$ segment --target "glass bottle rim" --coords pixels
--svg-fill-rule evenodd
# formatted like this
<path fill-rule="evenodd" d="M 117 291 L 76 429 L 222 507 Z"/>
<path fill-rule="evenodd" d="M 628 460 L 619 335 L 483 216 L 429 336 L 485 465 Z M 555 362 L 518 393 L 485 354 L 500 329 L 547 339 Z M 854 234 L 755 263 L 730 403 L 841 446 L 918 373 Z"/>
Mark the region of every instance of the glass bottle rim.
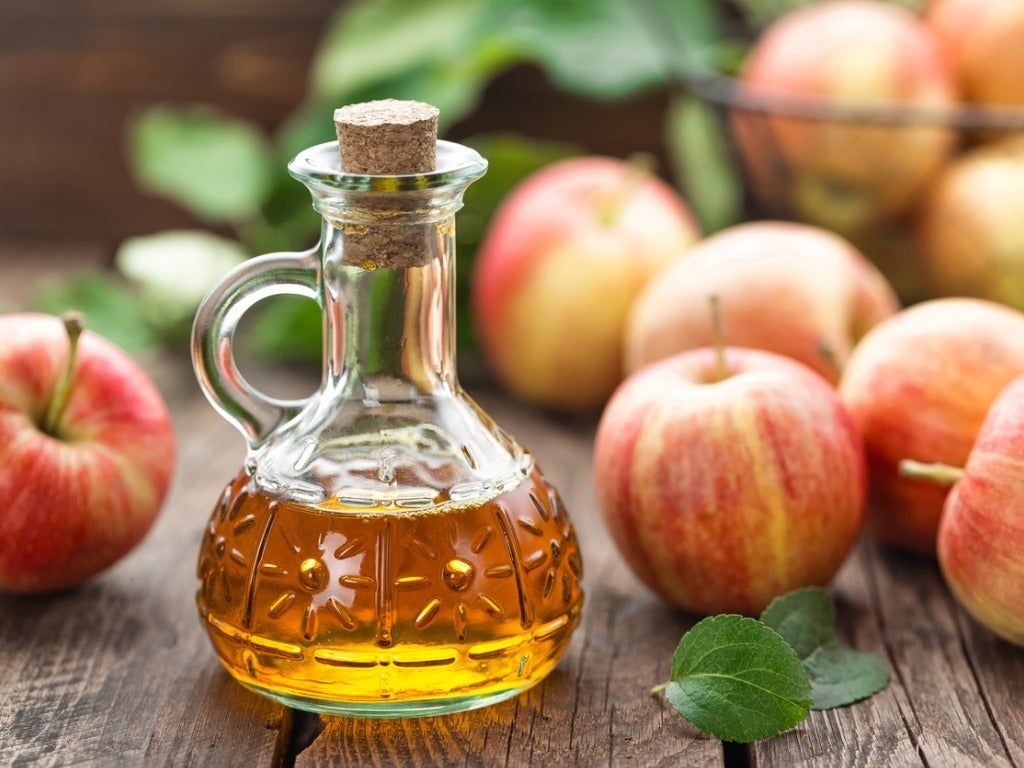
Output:
<path fill-rule="evenodd" d="M 437 141 L 437 170 L 428 173 L 399 175 L 373 175 L 346 173 L 341 171 L 338 144 L 336 140 L 312 146 L 299 153 L 288 165 L 289 174 L 309 187 L 324 187 L 335 190 L 365 192 L 387 192 L 421 190 L 466 185 L 479 178 L 486 172 L 488 163 L 478 152 L 462 144 L 443 140 Z"/>

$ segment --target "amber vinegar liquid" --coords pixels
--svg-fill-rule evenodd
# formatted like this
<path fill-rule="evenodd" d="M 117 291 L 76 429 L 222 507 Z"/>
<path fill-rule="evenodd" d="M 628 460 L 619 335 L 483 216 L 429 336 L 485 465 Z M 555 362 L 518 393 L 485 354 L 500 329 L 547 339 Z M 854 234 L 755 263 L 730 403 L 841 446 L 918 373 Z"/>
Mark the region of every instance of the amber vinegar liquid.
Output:
<path fill-rule="evenodd" d="M 451 701 L 500 700 L 542 679 L 558 661 L 577 622 L 582 604 L 580 559 L 576 537 L 559 498 L 536 468 L 515 488 L 490 498 L 441 504 L 426 510 L 351 508 L 332 503 L 308 506 L 267 496 L 244 471 L 228 486 L 212 515 L 200 550 L 198 606 L 223 666 L 239 681 L 292 705 L 372 715 L 385 703 L 388 714 L 422 712 L 452 710 Z"/>

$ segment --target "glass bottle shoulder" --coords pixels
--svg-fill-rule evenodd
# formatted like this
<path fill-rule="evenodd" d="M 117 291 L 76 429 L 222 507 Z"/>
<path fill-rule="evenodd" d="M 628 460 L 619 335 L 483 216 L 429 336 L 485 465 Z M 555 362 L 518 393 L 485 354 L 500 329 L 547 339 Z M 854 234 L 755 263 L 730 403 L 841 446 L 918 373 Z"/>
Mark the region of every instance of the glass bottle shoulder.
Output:
<path fill-rule="evenodd" d="M 533 457 L 492 421 L 464 391 L 457 387 L 443 387 L 414 400 L 383 402 L 366 393 L 321 392 L 249 457 L 248 464 L 257 485 L 268 495 L 330 510 L 422 511 L 482 502 L 516 487 L 534 470 Z"/>

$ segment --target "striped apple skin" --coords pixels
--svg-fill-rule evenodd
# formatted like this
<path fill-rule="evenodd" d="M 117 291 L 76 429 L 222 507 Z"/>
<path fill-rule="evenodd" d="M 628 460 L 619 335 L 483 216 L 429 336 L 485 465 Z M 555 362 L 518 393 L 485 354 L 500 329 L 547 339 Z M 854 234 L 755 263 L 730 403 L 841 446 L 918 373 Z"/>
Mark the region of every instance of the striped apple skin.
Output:
<path fill-rule="evenodd" d="M 622 346 L 625 323 L 632 302 L 653 275 L 682 258 L 700 236 L 695 220 L 675 190 L 657 177 L 638 173 L 625 162 L 610 157 L 569 158 L 546 167 L 522 182 L 503 202 L 479 251 L 474 270 L 473 297 L 476 330 L 489 365 L 503 386 L 519 399 L 548 408 L 574 412 L 592 411 L 603 405 L 622 378 Z"/>
<path fill-rule="evenodd" d="M 873 326 L 899 309 L 898 299 L 880 272 L 855 248 L 840 237 L 817 227 L 789 222 L 759 221 L 735 226 L 709 237 L 689 251 L 688 257 L 665 269 L 648 283 L 631 310 L 625 338 L 625 363 L 629 372 L 679 352 L 712 344 L 713 330 L 706 297 L 718 296 L 724 321 L 724 338 L 727 345 L 765 350 L 798 360 L 835 383 L 857 340 Z"/>
<path fill-rule="evenodd" d="M 55 590 L 78 584 L 107 567 L 133 548 L 152 526 L 167 490 L 174 464 L 175 442 L 169 415 L 161 397 L 139 366 L 115 345 L 88 331 L 81 337 L 70 398 L 55 437 L 42 432 L 39 427 L 69 345 L 60 320 L 46 315 L 19 314 L 0 317 L 0 591 L 27 593 Z"/>
<path fill-rule="evenodd" d="M 768 352 L 730 348 L 726 356 L 730 378 L 715 382 L 715 355 L 709 348 L 685 352 L 643 369 L 618 388 L 599 425 L 594 461 L 598 495 L 606 526 L 632 570 L 660 596 L 697 615 L 724 612 L 757 614 L 777 595 L 802 586 L 829 583 L 856 541 L 862 525 L 866 486 L 866 472 L 861 438 L 833 390 L 820 376 L 798 363 Z"/>
<path fill-rule="evenodd" d="M 999 305 L 974 299 L 942 299 L 917 305 L 877 325 L 855 350 L 844 372 L 839 393 L 865 438 L 871 481 L 868 530 L 883 542 L 925 554 L 934 554 L 940 518 L 948 490 L 927 481 L 900 477 L 897 466 L 903 459 L 964 466 L 990 406 L 1005 386 L 1024 370 L 1024 315 Z"/>
<path fill-rule="evenodd" d="M 998 398 L 990 411 L 968 460 L 963 478 L 950 493 L 941 522 L 938 541 L 939 562 L 947 582 L 957 599 L 975 619 L 999 636 L 1018 645 L 1024 645 L 1024 378 L 1017 378 Z"/>

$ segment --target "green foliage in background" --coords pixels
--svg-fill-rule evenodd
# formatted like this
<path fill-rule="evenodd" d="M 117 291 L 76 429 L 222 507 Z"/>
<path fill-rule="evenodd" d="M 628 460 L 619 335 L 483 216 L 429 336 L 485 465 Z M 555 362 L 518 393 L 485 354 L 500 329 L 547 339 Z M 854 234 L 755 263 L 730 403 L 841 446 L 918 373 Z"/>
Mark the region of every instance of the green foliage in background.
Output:
<path fill-rule="evenodd" d="M 143 312 L 142 301 L 136 292 L 124 281 L 115 276 L 99 273 L 85 275 L 70 281 L 56 282 L 44 287 L 36 299 L 36 308 L 40 311 L 58 315 L 71 308 L 81 308 L 86 314 L 88 327 L 132 353 L 140 352 L 159 343 L 161 337 L 142 320 Z"/>
<path fill-rule="evenodd" d="M 605 100 L 625 99 L 654 88 L 676 90 L 666 116 L 665 139 L 675 177 L 707 233 L 737 222 L 742 214 L 742 189 L 715 110 L 680 91 L 680 74 L 704 67 L 735 71 L 746 47 L 724 33 L 723 15 L 729 7 L 755 29 L 810 0 L 498 0 L 362 0 L 346 4 L 335 16 L 314 58 L 306 101 L 273 135 L 207 106 L 153 107 L 136 116 L 128 128 L 128 158 L 139 187 L 174 201 L 206 223 L 235 231 L 239 252 L 253 254 L 310 248 L 317 239 L 319 223 L 306 190 L 286 174 L 286 163 L 301 149 L 333 138 L 332 110 L 338 105 L 379 98 L 410 98 L 433 103 L 441 109 L 443 132 L 473 112 L 490 80 L 513 66 L 527 62 L 541 67 L 558 87 L 581 97 Z M 224 264 L 225 244 L 216 237 L 185 239 L 186 260 L 170 257 L 166 236 L 133 239 L 133 263 L 144 264 L 171 258 L 171 272 L 161 268 L 158 287 L 137 268 L 122 281 L 86 276 L 80 285 L 53 286 L 39 301 L 40 308 L 58 312 L 73 304 L 86 311 L 100 327 L 134 348 L 181 336 L 182 318 L 169 316 L 158 290 L 170 291 L 172 306 L 181 308 L 173 271 L 211 278 Z M 551 160 L 587 150 L 521 137 L 484 135 L 471 141 L 490 161 L 489 174 L 470 188 L 458 226 L 459 343 L 464 350 L 472 346 L 468 285 L 476 249 L 499 202 L 517 182 Z M 320 317 L 312 303 L 283 297 L 267 304 L 253 334 L 263 354 L 319 358 Z M 140 326 L 139 332 L 106 328 L 116 306 L 123 326 Z M 131 300 L 130 286 L 145 293 L 145 301 Z M 920 0 L 891 0 L 906 7 L 920 6 Z"/>
<path fill-rule="evenodd" d="M 364 0 L 344 5 L 330 24 L 313 62 L 306 101 L 273 135 L 208 106 L 153 107 L 136 116 L 127 129 L 130 167 L 142 189 L 168 198 L 211 225 L 233 230 L 245 254 L 305 249 L 317 240 L 319 223 L 306 190 L 286 174 L 286 162 L 302 149 L 333 138 L 332 111 L 337 105 L 378 98 L 412 98 L 436 104 L 441 110 L 443 132 L 473 112 L 490 80 L 515 65 L 529 62 L 543 69 L 555 85 L 577 96 L 605 100 L 625 99 L 654 88 L 679 89 L 679 73 L 698 67 L 734 68 L 742 55 L 742 45 L 723 33 L 723 4 L 717 0 Z M 742 190 L 715 111 L 680 92 L 674 96 L 666 116 L 665 137 L 675 177 L 707 232 L 736 223 L 742 212 Z M 474 255 L 497 205 L 513 186 L 543 164 L 587 149 L 505 135 L 477 137 L 471 141 L 490 161 L 489 174 L 470 188 L 458 226 L 459 342 L 464 350 L 472 346 L 468 288 Z M 134 347 L 169 338 L 180 338 L 180 320 L 151 309 L 167 305 L 136 269 L 106 294 L 95 280 L 51 290 L 40 303 L 54 311 L 73 299 L 91 315 L 102 318 L 117 301 L 125 325 L 138 324 L 146 328 L 130 341 Z M 265 355 L 317 358 L 320 353 L 318 311 L 309 302 L 285 298 L 267 303 L 252 335 Z M 150 245 L 153 259 L 168 258 L 180 268 L 208 277 L 224 264 L 224 243 L 213 237 L 187 239 L 187 261 L 170 258 L 165 237 L 133 239 L 133 261 L 145 265 Z M 752 24 L 762 24 L 806 0 L 733 0 Z M 129 284 L 147 296 L 130 311 L 125 297 Z M 175 297 L 174 278 L 161 269 L 161 285 Z"/>
<path fill-rule="evenodd" d="M 762 28 L 778 17 L 796 9 L 819 2 L 821 0 L 732 0 L 733 3 L 743 15 L 750 26 L 756 29 Z M 928 0 L 887 0 L 892 4 L 901 6 L 915 12 L 921 11 Z"/>
<path fill-rule="evenodd" d="M 136 179 L 142 188 L 165 196 L 188 209 L 198 216 L 212 222 L 230 222 L 249 217 L 269 194 L 274 166 L 273 156 L 262 135 L 249 124 L 220 114 L 204 107 L 176 110 L 157 108 L 150 110 L 135 121 L 131 131 L 129 152 Z"/>

